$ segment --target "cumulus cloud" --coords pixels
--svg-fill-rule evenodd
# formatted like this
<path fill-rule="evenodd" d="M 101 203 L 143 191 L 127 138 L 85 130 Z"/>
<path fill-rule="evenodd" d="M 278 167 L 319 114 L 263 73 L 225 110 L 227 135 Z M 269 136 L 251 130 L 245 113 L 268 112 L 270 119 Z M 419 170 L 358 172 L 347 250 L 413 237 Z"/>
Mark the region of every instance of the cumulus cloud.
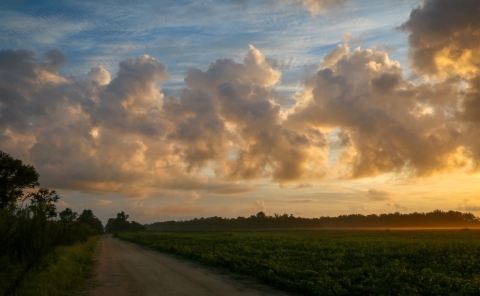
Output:
<path fill-rule="evenodd" d="M 459 147 L 458 142 L 461 135 L 461 128 L 446 111 L 452 106 L 448 102 L 439 106 L 438 98 L 450 95 L 455 99 L 455 88 L 448 84 L 428 85 L 411 83 L 404 78 L 403 71 L 398 62 L 391 61 L 386 53 L 377 51 L 356 49 L 346 52 L 344 44 L 336 48 L 341 54 L 326 55 L 328 67 L 321 68 L 310 80 L 308 92 L 305 96 L 309 101 L 301 105 L 289 117 L 289 125 L 301 128 L 308 126 L 319 128 L 340 128 L 340 141 L 343 145 L 339 163 L 346 165 L 345 173 L 350 177 L 357 178 L 376 175 L 388 172 L 409 172 L 415 175 L 426 176 L 450 169 L 456 166 L 461 166 L 461 156 L 457 155 Z M 430 102 L 433 106 L 430 112 L 423 111 Z"/>
<path fill-rule="evenodd" d="M 266 208 L 265 204 L 263 200 L 255 200 L 252 204 L 251 211 L 256 213 L 259 212 L 266 212 Z"/>
<path fill-rule="evenodd" d="M 409 33 L 410 57 L 413 70 L 422 75 L 447 80 L 455 80 L 464 84 L 459 90 L 461 94 L 457 100 L 451 97 L 451 102 L 460 105 L 460 109 L 450 111 L 457 112 L 457 118 L 468 123 L 462 127 L 470 136 L 463 148 L 472 159 L 476 170 L 479 166 L 480 144 L 475 139 L 479 136 L 478 119 L 480 115 L 480 21 L 478 14 L 480 10 L 480 2 L 473 0 L 450 1 L 446 0 L 427 0 L 411 12 L 409 20 L 399 27 Z"/>
<path fill-rule="evenodd" d="M 170 96 L 165 99 L 160 86 L 168 77 L 166 65 L 148 55 L 120 62 L 118 73 L 113 77 L 102 67 L 93 68 L 86 79 L 62 76 L 58 71 L 67 58 L 57 50 L 49 51 L 43 59 L 38 59 L 33 52 L 6 50 L 0 51 L 0 91 L 2 95 L 0 126 L 1 148 L 35 165 L 42 177 L 42 184 L 57 188 L 76 189 L 99 193 L 106 192 L 121 192 L 133 196 L 142 196 L 158 188 L 173 190 L 193 190 L 198 189 L 217 194 L 239 194 L 254 190 L 250 185 L 235 185 L 224 180 L 246 180 L 266 177 L 287 182 L 323 175 L 325 142 L 323 133 L 315 129 L 296 132 L 282 126 L 281 107 L 275 102 L 273 86 L 279 81 L 282 73 L 272 68 L 260 51 L 251 46 L 241 64 L 227 58 L 214 61 L 206 71 L 191 69 L 185 78 L 186 87 L 179 97 Z M 209 178 L 202 170 L 209 166 L 215 173 L 215 179 Z"/>
<path fill-rule="evenodd" d="M 391 200 L 393 199 L 395 195 L 392 193 L 388 191 L 379 189 L 372 188 L 368 190 L 367 195 L 370 201 L 382 201 Z"/>
<path fill-rule="evenodd" d="M 457 1 L 453 10 L 449 0 L 428 0 L 413 12 L 402 28 L 409 34 L 413 68 L 420 74 L 435 79 L 409 79 L 400 64 L 378 49 L 351 49 L 348 44 L 342 44 L 324 56 L 320 69 L 305 80 L 304 90 L 295 95 L 296 105 L 286 111 L 277 102 L 281 96 L 276 89 L 283 74 L 258 49 L 250 45 L 242 61 L 224 58 L 213 61 L 206 69 L 189 69 L 185 77 L 185 87 L 178 96 L 163 96 L 162 85 L 169 77 L 167 65 L 149 56 L 127 59 L 119 64 L 118 73 L 112 74 L 100 66 L 92 69 L 85 78 L 62 75 L 58 70 L 68 60 L 59 50 L 51 50 L 39 59 L 31 50 L 0 50 L 0 149 L 36 166 L 44 186 L 93 192 L 119 192 L 132 196 L 153 196 L 159 192 L 194 191 L 198 194 L 240 194 L 252 191 L 251 180 L 269 180 L 285 187 L 292 183 L 299 187 L 324 178 L 361 178 L 393 173 L 406 178 L 426 177 L 459 171 L 474 172 L 480 167 L 480 82 L 477 37 L 477 22 L 470 12 L 478 8 L 478 3 L 469 0 Z M 370 200 L 385 200 L 393 198 L 390 193 L 373 188 L 367 194 Z M 329 155 L 339 155 L 334 166 L 327 160 Z M 177 205 L 157 211 L 174 212 Z M 442 26 L 435 25 L 438 17 L 445 18 Z M 265 208 L 259 200 L 256 209 Z M 421 58 L 426 52 L 430 60 Z"/>
<path fill-rule="evenodd" d="M 410 53 L 413 69 L 422 74 L 443 76 L 455 74 L 460 74 L 464 75 L 478 72 L 480 61 L 480 20 L 478 16 L 480 9 L 480 3 L 475 0 L 461 0 L 457 1 L 441 0 L 426 0 L 416 9 L 411 12 L 409 20 L 401 25 L 401 29 L 409 33 Z"/>

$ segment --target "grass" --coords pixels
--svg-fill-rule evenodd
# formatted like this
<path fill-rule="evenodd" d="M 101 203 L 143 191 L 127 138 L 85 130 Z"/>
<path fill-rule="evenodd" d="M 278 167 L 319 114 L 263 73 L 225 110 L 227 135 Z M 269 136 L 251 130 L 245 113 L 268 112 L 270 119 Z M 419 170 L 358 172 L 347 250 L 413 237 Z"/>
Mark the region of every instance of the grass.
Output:
<path fill-rule="evenodd" d="M 159 233 L 148 232 L 142 233 L 119 233 L 120 238 L 201 262 L 205 265 L 224 268 L 234 273 L 248 276 L 283 290 L 308 295 L 480 295 L 480 232 L 475 230 L 470 231 L 450 230 L 418 230 L 414 231 L 297 231 L 235 232 Z"/>
<path fill-rule="evenodd" d="M 24 278 L 16 291 L 13 295 L 24 296 L 33 295 L 37 296 L 74 295 L 78 295 L 78 291 L 86 285 L 90 276 L 95 263 L 94 256 L 99 236 L 93 236 L 83 243 L 78 243 L 71 246 L 63 246 L 55 248 L 55 251 L 49 254 L 42 259 L 39 265 L 29 271 Z"/>

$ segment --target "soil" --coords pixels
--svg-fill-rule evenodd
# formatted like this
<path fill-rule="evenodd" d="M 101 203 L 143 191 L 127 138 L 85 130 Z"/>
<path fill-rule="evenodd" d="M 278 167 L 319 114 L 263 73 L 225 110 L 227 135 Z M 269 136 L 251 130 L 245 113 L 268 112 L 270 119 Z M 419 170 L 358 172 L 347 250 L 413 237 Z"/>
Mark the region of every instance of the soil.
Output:
<path fill-rule="evenodd" d="M 235 278 L 231 275 L 221 271 L 204 267 L 196 263 L 184 260 L 109 236 L 103 236 L 100 242 L 100 248 L 97 258 L 98 263 L 94 279 L 94 287 L 87 291 L 86 294 L 95 296 L 100 295 L 166 295 L 170 296 L 183 295 L 207 296 L 220 295 L 236 296 L 241 295 L 287 295 L 287 294 L 245 279 Z"/>

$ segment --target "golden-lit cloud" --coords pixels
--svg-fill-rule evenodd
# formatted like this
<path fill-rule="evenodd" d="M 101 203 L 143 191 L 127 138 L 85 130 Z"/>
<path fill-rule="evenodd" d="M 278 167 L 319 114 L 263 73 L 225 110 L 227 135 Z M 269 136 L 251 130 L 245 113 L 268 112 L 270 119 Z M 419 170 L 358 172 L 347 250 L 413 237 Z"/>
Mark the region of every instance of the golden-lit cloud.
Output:
<path fill-rule="evenodd" d="M 465 167 L 464 156 L 460 148 L 465 126 L 458 121 L 455 111 L 459 101 L 458 88 L 452 82 L 426 83 L 413 83 L 405 79 L 402 68 L 398 62 L 391 61 L 386 53 L 367 49 L 363 50 L 359 48 L 352 51 L 345 45 L 340 45 L 329 54 L 325 56 L 324 67 L 307 81 L 306 94 L 301 95 L 307 100 L 289 114 L 286 125 L 295 129 L 303 129 L 307 127 L 339 131 L 336 135 L 340 151 L 337 164 L 338 170 L 348 178 L 360 178 L 392 172 L 406 174 L 410 176 L 427 176 Z"/>
<path fill-rule="evenodd" d="M 320 180 L 354 179 L 393 174 L 402 179 L 426 178 L 437 175 L 478 171 L 480 162 L 480 89 L 478 21 L 470 12 L 478 8 L 478 1 L 462 1 L 428 0 L 414 11 L 401 28 L 409 34 L 411 64 L 420 77 L 409 78 L 401 64 L 392 60 L 387 53 L 377 49 L 352 49 L 346 44 L 340 45 L 324 56 L 316 73 L 305 78 L 303 90 L 294 95 L 297 104 L 287 109 L 277 102 L 282 74 L 258 49 L 250 45 L 241 61 L 221 57 L 202 69 L 192 68 L 184 75 L 185 87 L 177 96 L 162 94 L 162 86 L 169 78 L 167 65 L 147 55 L 122 61 L 115 75 L 100 66 L 92 68 L 85 78 L 63 75 L 58 71 L 67 59 L 59 50 L 51 50 L 38 59 L 34 52 L 23 50 L 0 50 L 0 148 L 37 167 L 44 186 L 98 193 L 117 192 L 133 197 L 176 196 L 192 201 L 200 198 L 203 194 L 222 195 L 246 194 L 255 190 L 252 182 L 273 182 L 285 187 L 301 188 Z M 152 213 L 196 213 L 204 210 L 190 203 L 156 208 Z M 372 188 L 366 193 L 370 201 L 392 200 L 393 193 Z M 305 6 L 330 8 L 345 1 L 303 1 Z M 266 209 L 263 200 L 257 200 L 251 208 Z M 298 199 L 297 203 L 308 203 L 311 199 Z M 177 192 L 194 192 L 188 197 Z M 353 209 L 364 209 L 356 204 Z"/>
<path fill-rule="evenodd" d="M 480 20 L 478 16 L 480 4 L 477 0 L 461 0 L 457 1 L 441 0 L 426 0 L 416 9 L 411 12 L 409 20 L 401 25 L 401 29 L 409 33 L 410 53 L 411 62 L 414 70 L 422 74 L 433 75 L 444 77 L 457 74 L 462 75 L 470 75 L 478 72 L 480 61 Z"/>

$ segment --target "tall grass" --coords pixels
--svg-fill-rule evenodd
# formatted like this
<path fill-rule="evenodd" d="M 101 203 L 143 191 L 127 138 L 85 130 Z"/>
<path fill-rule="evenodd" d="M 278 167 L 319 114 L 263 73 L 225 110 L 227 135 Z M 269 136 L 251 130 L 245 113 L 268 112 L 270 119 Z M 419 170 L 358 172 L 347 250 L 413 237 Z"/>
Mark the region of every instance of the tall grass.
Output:
<path fill-rule="evenodd" d="M 26 275 L 16 291 L 13 295 L 20 296 L 27 296 L 31 295 L 38 296 L 74 295 L 78 289 L 86 285 L 89 276 L 95 263 L 93 259 L 99 236 L 95 236 L 90 238 L 84 243 L 78 243 L 72 246 L 61 246 L 56 248 L 55 251 L 42 258 L 39 263 L 37 268 L 32 268 Z"/>
<path fill-rule="evenodd" d="M 86 225 L 75 221 L 71 222 L 63 222 L 49 218 L 47 213 L 41 205 L 36 207 L 24 207 L 13 205 L 0 209 L 0 295 L 8 295 L 13 293 L 17 288 L 29 270 L 38 265 L 42 258 L 54 250 L 55 246 L 70 245 L 76 242 L 85 242 L 88 237 L 99 233 Z"/>

